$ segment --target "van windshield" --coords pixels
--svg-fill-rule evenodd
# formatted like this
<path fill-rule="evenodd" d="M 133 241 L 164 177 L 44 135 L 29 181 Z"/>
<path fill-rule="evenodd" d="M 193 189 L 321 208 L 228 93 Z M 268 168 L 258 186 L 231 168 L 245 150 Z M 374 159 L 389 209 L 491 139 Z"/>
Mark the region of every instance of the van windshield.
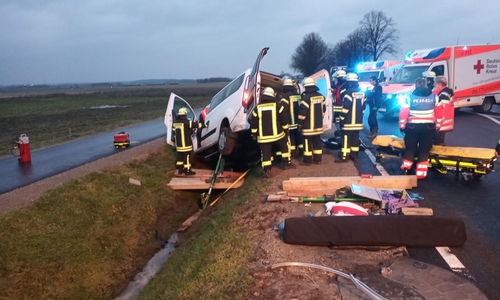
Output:
<path fill-rule="evenodd" d="M 371 76 L 374 76 L 380 80 L 381 79 L 380 77 L 381 71 L 366 71 L 361 72 L 358 72 L 358 81 L 361 82 L 367 82 L 369 81 Z"/>
<path fill-rule="evenodd" d="M 392 79 L 389 83 L 396 84 L 411 84 L 415 83 L 416 79 L 424 77 L 421 74 L 427 71 L 429 67 L 429 63 L 425 65 L 406 65 L 401 68 Z"/>

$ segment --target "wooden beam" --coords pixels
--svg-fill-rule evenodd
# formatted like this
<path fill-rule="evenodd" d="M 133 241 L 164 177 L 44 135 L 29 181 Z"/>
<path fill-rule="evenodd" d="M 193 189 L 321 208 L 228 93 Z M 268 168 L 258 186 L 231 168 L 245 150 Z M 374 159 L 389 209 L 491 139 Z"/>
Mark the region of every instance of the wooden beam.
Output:
<path fill-rule="evenodd" d="M 199 177 L 193 177 L 191 178 L 187 177 L 183 178 L 173 177 L 168 184 L 169 187 L 174 190 L 209 190 L 210 183 L 203 180 Z M 213 187 L 213 189 L 226 189 L 230 187 L 234 181 L 229 181 L 227 182 L 216 182 Z M 242 179 L 230 188 L 234 189 L 238 188 L 244 183 L 244 179 Z"/>
<path fill-rule="evenodd" d="M 361 176 L 341 177 L 295 177 L 285 181 L 283 181 L 283 190 L 287 191 L 289 196 L 295 196 L 294 191 L 316 191 L 323 190 L 323 194 L 332 192 L 339 188 L 346 186 L 350 186 L 350 183 L 354 183 L 375 188 L 400 189 L 409 189 L 417 187 L 417 179 L 415 175 L 399 175 L 397 176 L 373 176 L 373 178 L 361 178 Z"/>

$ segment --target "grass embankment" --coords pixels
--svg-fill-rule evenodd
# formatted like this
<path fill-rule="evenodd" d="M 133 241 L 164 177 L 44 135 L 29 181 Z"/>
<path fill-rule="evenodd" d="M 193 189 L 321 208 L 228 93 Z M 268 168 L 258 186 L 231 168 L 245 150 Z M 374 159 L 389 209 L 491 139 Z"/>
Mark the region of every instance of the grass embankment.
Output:
<path fill-rule="evenodd" d="M 199 192 L 173 192 L 166 185 L 173 173 L 173 151 L 166 147 L 144 161 L 139 161 L 106 172 L 89 174 L 83 178 L 71 181 L 46 193 L 31 207 L 0 216 L 0 299 L 110 299 L 117 296 L 133 277 L 159 249 L 159 244 L 154 237 L 155 228 L 166 238 L 173 233 L 183 221 L 196 212 Z M 232 299 L 245 298 L 246 288 L 251 281 L 246 265 L 253 253 L 251 236 L 231 225 L 233 214 L 241 204 L 255 197 L 265 187 L 251 171 L 242 188 L 230 192 L 213 207 L 209 207 L 206 214 L 187 231 L 175 253 L 167 262 L 160 274 L 142 295 L 142 299 Z M 128 177 L 140 179 L 142 186 L 128 184 Z"/>
<path fill-rule="evenodd" d="M 22 133 L 26 133 L 30 139 L 30 149 L 36 149 L 46 147 L 90 135 L 104 132 L 164 117 L 166 107 L 169 95 L 172 91 L 191 103 L 192 107 L 204 107 L 225 83 L 217 83 L 219 84 L 191 85 L 160 88 L 142 89 L 124 88 L 91 93 L 34 95 L 0 99 L 0 127 L 3 131 L 0 135 L 0 156 L 10 155 L 10 151 L 17 136 Z M 112 106 L 107 108 L 98 108 L 104 106 Z"/>

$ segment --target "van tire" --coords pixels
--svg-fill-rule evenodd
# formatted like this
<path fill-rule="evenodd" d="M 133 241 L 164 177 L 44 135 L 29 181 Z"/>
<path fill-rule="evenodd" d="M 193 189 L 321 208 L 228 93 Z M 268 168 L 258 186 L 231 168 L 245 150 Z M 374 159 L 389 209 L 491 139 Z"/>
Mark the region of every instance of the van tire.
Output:
<path fill-rule="evenodd" d="M 218 147 L 219 153 L 221 153 L 224 155 L 230 155 L 232 152 L 236 143 L 236 139 L 234 138 L 232 133 L 229 127 L 222 127 L 220 131 L 218 143 Z"/>
<path fill-rule="evenodd" d="M 474 107 L 473 108 L 474 111 L 485 114 L 490 112 L 492 108 L 493 104 L 493 100 L 489 97 L 485 98 L 482 104 Z"/>

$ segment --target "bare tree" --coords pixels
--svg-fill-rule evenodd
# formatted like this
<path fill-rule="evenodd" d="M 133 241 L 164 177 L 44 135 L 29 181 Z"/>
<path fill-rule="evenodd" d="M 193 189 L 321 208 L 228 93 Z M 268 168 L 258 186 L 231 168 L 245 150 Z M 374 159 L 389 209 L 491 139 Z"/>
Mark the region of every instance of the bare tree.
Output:
<path fill-rule="evenodd" d="M 395 55 L 398 51 L 398 47 L 397 45 L 399 37 L 399 32 L 395 27 L 395 23 L 392 18 L 387 17 L 385 13 L 381 11 L 372 11 L 364 15 L 364 16 L 360 23 L 362 29 L 366 35 L 369 52 L 374 61 L 378 60 L 381 55 L 386 54 L 390 54 Z"/>
<path fill-rule="evenodd" d="M 290 67 L 295 71 L 301 72 L 303 76 L 308 76 L 324 68 L 329 68 L 329 60 L 332 51 L 330 46 L 316 33 L 310 33 L 305 35 L 300 45 L 296 48 L 295 52 L 292 56 Z"/>
<path fill-rule="evenodd" d="M 360 27 L 353 32 L 348 35 L 346 39 L 339 42 L 334 46 L 332 53 L 332 57 L 330 61 L 331 66 L 342 66 L 355 67 L 356 64 L 360 62 L 369 60 L 370 54 L 368 50 L 367 43 L 367 36 Z"/>

